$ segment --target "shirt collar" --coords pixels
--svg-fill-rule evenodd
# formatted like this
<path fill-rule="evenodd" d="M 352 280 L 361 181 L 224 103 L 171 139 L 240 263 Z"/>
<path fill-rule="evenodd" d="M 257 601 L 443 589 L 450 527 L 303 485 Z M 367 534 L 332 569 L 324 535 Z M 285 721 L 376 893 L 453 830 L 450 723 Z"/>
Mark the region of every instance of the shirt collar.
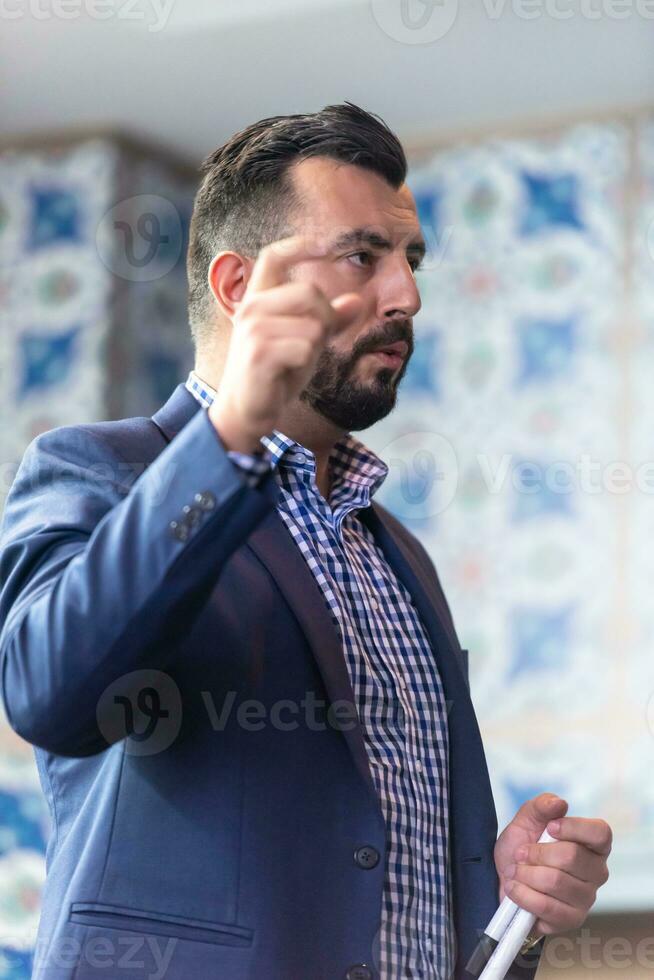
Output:
<path fill-rule="evenodd" d="M 376 493 L 388 474 L 388 466 L 370 449 L 347 432 L 335 445 L 330 458 L 332 477 L 332 494 L 337 486 L 344 487 L 350 486 L 368 500 Z M 271 434 L 261 438 L 262 445 L 270 452 L 272 467 L 289 467 L 295 469 L 306 469 L 315 472 L 315 457 L 311 451 L 275 428 Z M 203 407 L 208 409 L 216 395 L 216 390 L 190 370 L 185 386 Z"/>

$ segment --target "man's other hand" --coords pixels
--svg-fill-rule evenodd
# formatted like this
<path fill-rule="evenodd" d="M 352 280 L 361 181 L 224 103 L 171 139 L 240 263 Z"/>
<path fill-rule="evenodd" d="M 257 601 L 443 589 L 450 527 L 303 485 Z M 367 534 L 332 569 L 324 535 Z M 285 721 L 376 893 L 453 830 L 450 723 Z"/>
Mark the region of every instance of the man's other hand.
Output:
<path fill-rule="evenodd" d="M 568 806 L 566 801 L 551 793 L 542 793 L 524 803 L 498 838 L 493 852 L 500 881 L 500 902 L 506 894 L 522 908 L 537 916 L 532 935 L 548 935 L 580 927 L 595 901 L 597 889 L 605 883 L 609 876 L 607 860 L 612 844 L 612 830 L 604 819 L 565 816 Z M 554 843 L 537 843 L 544 829 L 557 839 Z"/>

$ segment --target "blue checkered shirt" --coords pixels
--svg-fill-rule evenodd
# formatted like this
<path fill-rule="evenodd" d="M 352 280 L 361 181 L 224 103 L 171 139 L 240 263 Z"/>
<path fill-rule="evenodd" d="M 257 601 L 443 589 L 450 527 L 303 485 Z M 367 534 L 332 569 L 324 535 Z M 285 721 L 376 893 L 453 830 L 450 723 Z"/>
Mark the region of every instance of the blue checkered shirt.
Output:
<path fill-rule="evenodd" d="M 342 643 L 374 781 L 388 830 L 378 968 L 383 980 L 406 978 L 450 979 L 454 962 L 448 843 L 448 738 L 445 699 L 430 643 L 407 590 L 395 576 L 369 529 L 357 516 L 357 510 L 366 507 L 388 473 L 386 465 L 364 445 L 347 435 L 336 444 L 330 458 L 331 482 L 329 501 L 325 500 L 315 484 L 315 459 L 312 452 L 276 430 L 262 439 L 262 454 L 247 455 L 230 451 L 229 455 L 252 486 L 273 467 L 279 490 L 278 511 L 320 587 Z M 216 393 L 192 371 L 185 385 L 206 409 Z"/>

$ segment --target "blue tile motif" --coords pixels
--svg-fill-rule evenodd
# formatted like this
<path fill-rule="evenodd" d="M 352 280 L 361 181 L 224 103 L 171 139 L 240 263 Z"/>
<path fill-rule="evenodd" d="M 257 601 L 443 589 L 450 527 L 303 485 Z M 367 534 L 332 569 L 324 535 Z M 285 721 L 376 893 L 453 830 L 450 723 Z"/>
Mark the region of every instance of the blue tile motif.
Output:
<path fill-rule="evenodd" d="M 32 973 L 32 967 L 33 953 L 30 951 L 21 951 L 2 946 L 0 946 L 0 980 L 30 980 Z"/>
<path fill-rule="evenodd" d="M 0 789 L 0 855 L 16 848 L 27 848 L 44 852 L 46 844 L 46 829 L 44 823 L 46 804 L 42 797 L 35 794 L 22 793 L 18 795 Z"/>
<path fill-rule="evenodd" d="M 567 660 L 571 642 L 574 607 L 569 606 L 551 611 L 534 608 L 514 609 L 511 614 L 510 625 L 511 649 L 511 663 L 508 674 L 511 679 L 521 674 L 542 670 L 549 671 L 557 671 L 564 668 Z"/>
<path fill-rule="evenodd" d="M 513 499 L 511 519 L 514 524 L 548 516 L 560 516 L 569 517 L 573 515 L 573 503 L 574 491 L 573 474 L 569 474 L 564 470 L 536 460 L 515 460 L 512 477 Z"/>
<path fill-rule="evenodd" d="M 573 174 L 549 177 L 522 172 L 521 177 L 527 196 L 526 206 L 520 222 L 520 234 L 525 235 L 534 235 L 553 228 L 564 227 L 579 230 L 584 227 L 578 212 L 578 180 Z"/>
<path fill-rule="evenodd" d="M 524 318 L 517 323 L 517 336 L 519 348 L 519 371 L 517 382 L 521 385 L 554 379 L 558 379 L 570 369 L 577 342 L 577 324 L 574 318 L 555 320 Z"/>
<path fill-rule="evenodd" d="M 424 334 L 415 337 L 415 343 L 414 350 L 401 385 L 403 396 L 408 392 L 415 394 L 423 392 L 429 394 L 430 399 L 438 400 L 441 394 L 440 375 L 440 363 L 437 356 L 441 345 L 441 337 L 436 334 Z"/>
<path fill-rule="evenodd" d="M 80 202 L 74 194 L 66 189 L 55 187 L 32 187 L 30 191 L 31 197 L 31 220 L 28 232 L 28 247 L 33 251 L 61 241 L 80 241 Z"/>
<path fill-rule="evenodd" d="M 20 340 L 20 358 L 22 362 L 22 368 L 19 393 L 21 397 L 62 383 L 70 376 L 75 357 L 75 347 L 77 338 L 81 328 L 76 326 L 61 333 L 52 335 L 35 331 L 25 333 Z"/>
<path fill-rule="evenodd" d="M 427 256 L 439 250 L 438 243 L 440 220 L 440 205 L 441 201 L 440 194 L 435 190 L 413 192 L 418 216 L 427 248 Z"/>

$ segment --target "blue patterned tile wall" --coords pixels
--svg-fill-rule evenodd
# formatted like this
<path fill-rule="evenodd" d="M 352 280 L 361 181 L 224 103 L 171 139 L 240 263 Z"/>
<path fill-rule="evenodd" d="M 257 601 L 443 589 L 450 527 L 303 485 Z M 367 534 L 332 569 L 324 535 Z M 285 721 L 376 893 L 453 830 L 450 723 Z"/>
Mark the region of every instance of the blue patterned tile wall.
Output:
<path fill-rule="evenodd" d="M 426 544 L 442 576 L 463 645 L 469 649 L 472 689 L 484 736 L 501 827 L 528 796 L 545 789 L 561 793 L 577 815 L 604 815 L 616 831 L 610 883 L 600 893 L 599 908 L 653 908 L 654 894 L 643 867 L 654 867 L 654 605 L 649 594 L 654 574 L 654 456 L 654 123 L 646 117 L 557 129 L 540 138 L 505 139 L 455 146 L 415 160 L 410 179 L 430 246 L 424 271 L 418 274 L 424 306 L 416 322 L 416 354 L 394 413 L 378 425 L 368 440 L 392 468 L 380 497 Z"/>
<path fill-rule="evenodd" d="M 2 332 L 0 347 L 0 507 L 26 444 L 40 432 L 58 425 L 153 412 L 193 363 L 187 324 L 184 258 L 195 179 L 181 174 L 154 153 L 135 153 L 111 139 L 95 138 L 57 149 L 6 152 L 0 156 L 0 301 Z M 43 879 L 48 818 L 30 746 L 15 736 L 0 718 L 0 980 L 24 980 L 30 976 L 30 950 L 34 941 Z"/>

